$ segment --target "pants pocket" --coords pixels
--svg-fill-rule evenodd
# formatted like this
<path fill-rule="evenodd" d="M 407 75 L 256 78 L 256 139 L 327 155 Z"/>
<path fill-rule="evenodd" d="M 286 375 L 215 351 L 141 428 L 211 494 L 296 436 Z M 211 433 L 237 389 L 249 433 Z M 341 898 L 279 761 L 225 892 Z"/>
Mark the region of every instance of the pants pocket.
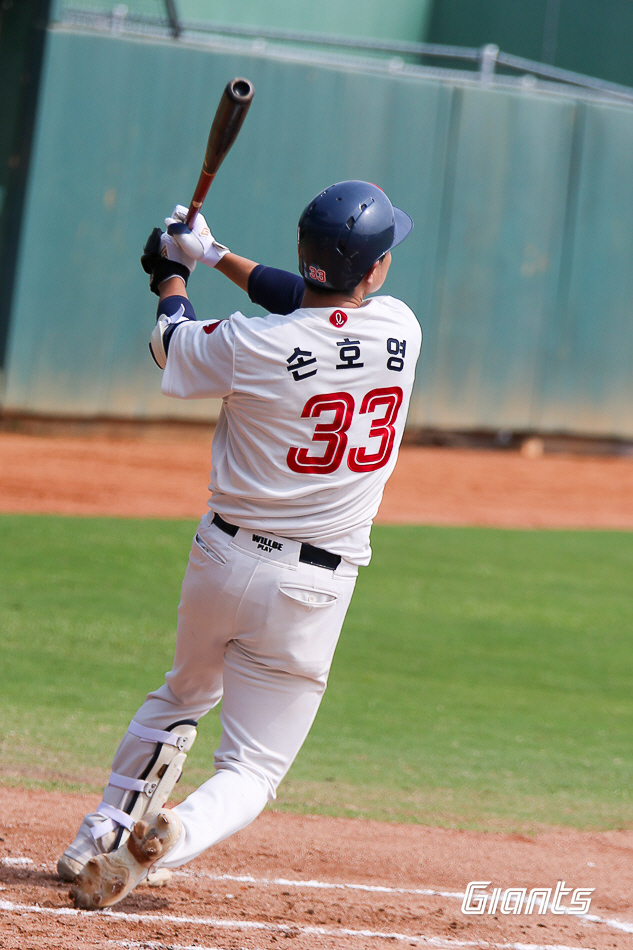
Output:
<path fill-rule="evenodd" d="M 214 548 L 213 544 L 201 537 L 200 533 L 196 533 L 194 542 L 197 547 L 206 557 L 215 562 L 224 566 L 227 562 L 226 558 L 218 551 Z"/>
<path fill-rule="evenodd" d="M 338 599 L 337 595 L 331 592 L 289 584 L 281 584 L 279 588 L 281 593 L 285 596 L 298 603 L 313 608 L 327 607 L 335 603 Z"/>

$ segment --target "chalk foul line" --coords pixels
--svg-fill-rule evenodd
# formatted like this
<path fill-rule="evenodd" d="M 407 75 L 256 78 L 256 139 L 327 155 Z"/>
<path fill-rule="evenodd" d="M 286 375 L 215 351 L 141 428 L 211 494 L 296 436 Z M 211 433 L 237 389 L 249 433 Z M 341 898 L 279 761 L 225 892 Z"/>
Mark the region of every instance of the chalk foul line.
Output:
<path fill-rule="evenodd" d="M 419 896 L 436 896 L 462 900 L 465 896 L 463 892 L 449 892 L 436 890 L 428 888 L 404 888 L 381 885 L 369 885 L 350 883 L 339 883 L 314 880 L 307 880 L 276 878 L 258 878 L 248 875 L 213 874 L 209 872 L 178 869 L 174 871 L 176 876 L 189 877 L 200 877 L 217 881 L 225 881 L 235 883 L 247 883 L 268 886 L 281 886 L 312 889 L 326 889 L 359 891 L 368 893 L 391 894 L 399 894 Z"/>
<path fill-rule="evenodd" d="M 244 883 L 265 886 L 278 886 L 313 889 L 358 891 L 368 893 L 439 897 L 463 901 L 464 893 L 427 888 L 403 888 L 384 885 L 373 885 L 279 878 L 259 878 L 249 875 L 214 874 L 210 872 L 186 869 L 179 869 L 174 872 L 178 877 L 203 878 L 220 882 Z M 298 931 L 326 936 L 342 935 L 370 937 L 378 939 L 405 940 L 414 940 L 423 945 L 435 946 L 434 939 L 418 935 L 392 934 L 368 931 L 321 930 L 310 926 L 302 927 L 289 924 L 269 925 L 252 922 L 237 921 L 229 922 L 221 919 L 165 917 L 160 919 L 194 923 L 198 921 L 221 927 L 233 927 L 250 925 L 250 929 L 276 929 L 280 932 Z M 594 914 L 573 914 L 576 919 L 600 925 L 626 933 L 633 934 L 633 923 L 599 916 Z M 9 902 L 0 902 L 0 910 L 24 912 L 53 912 L 61 915 L 83 913 L 70 908 L 42 908 L 37 905 L 13 905 Z M 545 945 L 470 943 L 451 940 L 449 945 L 446 941 L 441 941 L 441 945 L 454 947 L 465 946 L 483 946 L 521 950 L 555 950 Z M 36 868 L 34 861 L 27 857 L 1 857 L 0 864 L 11 867 Z M 101 912 L 126 919 L 136 919 L 133 915 L 106 910 Z M 593 948 L 574 948 L 574 950 L 593 950 Z M 158 919 L 150 915 L 141 919 Z M 572 950 L 559 946 L 556 950 Z"/>
<path fill-rule="evenodd" d="M 126 913 L 105 909 L 101 911 L 85 911 L 72 908 L 50 908 L 34 904 L 28 905 L 0 900 L 0 911 L 28 914 L 39 914 L 64 917 L 102 917 L 136 923 L 165 923 L 188 924 L 196 926 L 215 927 L 219 929 L 296 934 L 311 936 L 340 938 L 344 937 L 395 941 L 446 950 L 453 950 L 457 948 L 490 948 L 494 950 L 592 950 L 592 947 L 515 943 L 492 943 L 488 941 L 462 941 L 453 939 L 429 937 L 419 934 L 407 934 L 347 928 L 331 928 L 294 924 L 277 924 L 266 922 L 159 913 L 153 914 Z"/>

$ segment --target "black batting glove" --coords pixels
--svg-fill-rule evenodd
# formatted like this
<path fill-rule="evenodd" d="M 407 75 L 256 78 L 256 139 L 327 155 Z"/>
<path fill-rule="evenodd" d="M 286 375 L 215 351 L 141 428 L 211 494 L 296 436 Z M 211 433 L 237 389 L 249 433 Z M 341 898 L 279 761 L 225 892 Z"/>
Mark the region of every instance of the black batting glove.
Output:
<path fill-rule="evenodd" d="M 193 269 L 182 262 L 183 255 L 180 249 L 175 248 L 171 239 L 160 228 L 155 227 L 145 243 L 140 261 L 144 271 L 149 275 L 150 279 L 149 283 L 150 289 L 156 296 L 160 295 L 159 286 L 163 281 L 175 276 L 181 277 L 186 285 L 190 274 Z M 172 259 L 168 256 L 170 252 L 182 260 Z M 196 263 L 192 261 L 194 268 Z"/>

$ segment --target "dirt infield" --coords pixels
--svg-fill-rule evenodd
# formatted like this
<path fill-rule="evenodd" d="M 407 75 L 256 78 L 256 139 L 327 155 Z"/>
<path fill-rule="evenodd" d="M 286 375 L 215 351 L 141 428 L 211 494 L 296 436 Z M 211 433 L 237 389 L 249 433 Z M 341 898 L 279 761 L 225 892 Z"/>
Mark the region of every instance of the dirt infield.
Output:
<path fill-rule="evenodd" d="M 633 528 L 633 458 L 570 456 L 525 457 L 518 453 L 404 446 L 387 488 L 377 521 L 388 523 L 470 524 L 516 527 L 552 527 Z M 177 432 L 139 438 L 69 437 L 48 438 L 0 431 L 0 507 L 1 511 L 152 517 L 199 517 L 206 508 L 211 438 L 196 431 L 179 436 Z"/>
<path fill-rule="evenodd" d="M 8 950 L 74 950 L 78 947 L 221 950 L 259 950 L 286 945 L 301 950 L 361 950 L 369 948 L 424 946 L 452 950 L 465 947 L 524 950 L 542 948 L 630 948 L 632 939 L 633 832 L 587 833 L 551 832 L 532 838 L 381 824 L 370 821 L 318 818 L 264 813 L 255 823 L 177 872 L 170 884 L 162 889 L 139 888 L 108 913 L 70 912 L 66 886 L 55 879 L 54 861 L 87 805 L 96 806 L 98 799 L 52 793 L 0 789 L 0 806 L 3 828 L 0 843 L 0 945 Z M 469 881 L 493 881 L 491 887 L 549 888 L 564 880 L 568 888 L 594 888 L 590 913 L 580 916 L 543 913 L 465 915 L 462 911 L 462 896 Z"/>
<path fill-rule="evenodd" d="M 287 944 L 299 950 L 356 950 L 394 946 L 521 950 L 630 948 L 633 944 L 633 830 L 592 834 L 555 829 L 532 837 L 454 831 L 353 820 L 295 816 L 266 812 L 253 825 L 186 866 L 163 890 L 141 887 L 108 913 L 72 912 L 65 887 L 54 876 L 54 865 L 85 811 L 97 804 L 97 798 L 0 787 L 0 947 L 10 950 L 97 948 L 144 948 L 150 950 L 261 950 Z M 379 520 L 386 522 L 551 527 L 633 528 L 633 459 L 576 457 L 523 457 L 519 454 L 405 447 L 384 499 Z M 197 518 L 205 509 L 210 440 L 195 435 L 142 438 L 46 437 L 0 432 L 0 511 Z M 588 914 L 533 913 L 510 913 L 518 897 L 488 914 L 471 916 L 462 912 L 462 895 L 471 881 L 491 882 L 489 888 L 557 888 L 594 888 Z M 571 894 L 564 894 L 560 905 L 569 906 Z"/>

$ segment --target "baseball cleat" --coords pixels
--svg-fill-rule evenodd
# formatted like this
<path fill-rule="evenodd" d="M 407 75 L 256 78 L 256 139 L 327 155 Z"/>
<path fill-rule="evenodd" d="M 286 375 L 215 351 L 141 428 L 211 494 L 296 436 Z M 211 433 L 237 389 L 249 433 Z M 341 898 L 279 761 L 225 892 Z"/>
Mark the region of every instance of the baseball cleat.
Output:
<path fill-rule="evenodd" d="M 118 828 L 114 827 L 112 831 L 95 839 L 92 834 L 92 830 L 98 828 L 104 821 L 104 816 L 96 812 L 85 816 L 76 838 L 66 849 L 59 859 L 57 865 L 58 876 L 64 881 L 72 883 L 88 861 L 100 853 L 109 852 L 115 849 Z"/>
<path fill-rule="evenodd" d="M 147 875 L 146 884 L 151 887 L 161 887 L 167 885 L 171 880 L 173 876 L 173 871 L 167 868 L 161 867 L 157 868 L 151 867 Z"/>
<path fill-rule="evenodd" d="M 63 881 L 69 883 L 74 882 L 87 862 L 74 859 L 65 853 L 59 859 L 57 863 L 57 873 L 59 878 Z M 167 868 L 155 868 L 153 867 L 149 870 L 145 884 L 151 887 L 161 887 L 167 885 L 171 880 L 173 876 L 173 872 Z"/>
<path fill-rule="evenodd" d="M 85 816 L 76 837 L 60 857 L 57 864 L 57 873 L 62 881 L 72 883 L 90 859 L 104 853 L 110 853 L 125 844 L 131 827 L 149 811 L 156 812 L 165 805 L 171 792 L 181 776 L 187 754 L 196 738 L 196 723 L 192 720 L 184 720 L 173 723 L 166 731 L 152 729 L 140 725 L 133 720 L 127 730 L 140 741 L 155 743 L 155 752 L 141 779 L 134 778 L 111 771 L 108 786 L 126 793 L 122 797 L 118 808 L 102 800 L 96 811 Z M 147 883 L 151 886 L 162 886 L 172 876 L 162 869 L 160 876 L 156 870 L 149 873 Z"/>
<path fill-rule="evenodd" d="M 89 910 L 103 908 L 119 902 L 141 882 L 147 878 L 152 865 L 167 854 L 179 840 L 182 827 L 180 820 L 173 811 L 162 810 L 136 822 L 125 844 L 114 852 L 99 855 L 90 859 L 76 878 L 68 894 L 76 907 Z"/>
<path fill-rule="evenodd" d="M 83 868 L 84 863 L 75 859 L 65 852 L 59 859 L 57 863 L 57 873 L 59 878 L 65 882 L 73 882 Z"/>

